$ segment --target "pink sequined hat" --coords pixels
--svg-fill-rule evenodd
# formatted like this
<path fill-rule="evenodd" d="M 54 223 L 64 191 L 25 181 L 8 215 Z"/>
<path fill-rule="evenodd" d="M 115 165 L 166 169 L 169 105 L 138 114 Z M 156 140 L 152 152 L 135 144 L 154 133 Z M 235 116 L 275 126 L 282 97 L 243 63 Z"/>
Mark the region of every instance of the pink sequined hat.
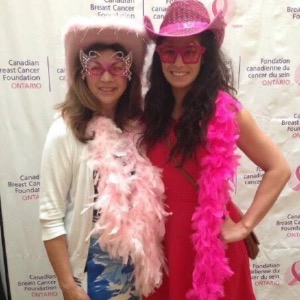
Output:
<path fill-rule="evenodd" d="M 203 4 L 196 0 L 175 0 L 168 8 L 158 33 L 154 31 L 154 28 L 149 17 L 145 16 L 144 19 L 144 25 L 150 39 L 155 40 L 159 37 L 181 37 L 194 35 L 209 30 L 214 33 L 220 47 L 224 38 L 225 24 L 223 17 L 222 11 L 218 12 L 212 21 L 211 21 L 207 10 Z"/>

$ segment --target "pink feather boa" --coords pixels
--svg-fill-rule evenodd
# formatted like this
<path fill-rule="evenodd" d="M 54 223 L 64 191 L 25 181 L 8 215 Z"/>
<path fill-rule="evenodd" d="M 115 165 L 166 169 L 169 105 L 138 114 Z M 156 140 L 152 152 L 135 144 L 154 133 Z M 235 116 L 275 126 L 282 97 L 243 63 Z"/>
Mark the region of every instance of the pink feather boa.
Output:
<path fill-rule="evenodd" d="M 224 290 L 223 285 L 225 280 L 231 276 L 232 272 L 228 265 L 228 261 L 225 256 L 225 245 L 219 238 L 221 227 L 223 223 L 223 216 L 227 215 L 226 205 L 230 199 L 230 194 L 233 188 L 238 160 L 239 156 L 235 155 L 236 146 L 236 142 L 238 138 L 238 128 L 236 119 L 236 115 L 240 108 L 240 104 L 227 93 L 220 92 L 216 101 L 216 112 L 208 127 L 207 140 L 207 155 L 198 160 L 201 174 L 198 180 L 199 189 L 198 198 L 198 206 L 192 217 L 192 224 L 194 232 L 193 237 L 193 243 L 196 250 L 196 254 L 195 265 L 193 275 L 193 289 L 187 293 L 188 300 L 213 300 L 218 299 L 224 295 Z"/>
<path fill-rule="evenodd" d="M 124 132 L 118 129 L 111 120 L 103 117 L 95 117 L 90 122 L 87 129 L 88 133 L 96 132 L 94 139 L 88 142 L 88 166 L 97 173 L 95 181 L 98 193 L 93 207 L 98 210 L 101 216 L 96 223 L 92 234 L 96 233 L 100 234 L 99 243 L 101 248 L 109 253 L 112 258 L 122 258 L 124 263 L 132 262 L 134 266 L 135 286 L 137 291 L 145 296 L 149 295 L 155 288 L 159 287 L 162 281 L 162 274 L 165 267 L 165 260 L 161 243 L 165 233 L 165 219 L 167 215 L 164 205 L 164 187 L 161 178 L 161 171 L 152 165 L 149 160 L 140 154 L 136 148 L 136 138 L 141 127 L 135 122 L 131 122 Z"/>

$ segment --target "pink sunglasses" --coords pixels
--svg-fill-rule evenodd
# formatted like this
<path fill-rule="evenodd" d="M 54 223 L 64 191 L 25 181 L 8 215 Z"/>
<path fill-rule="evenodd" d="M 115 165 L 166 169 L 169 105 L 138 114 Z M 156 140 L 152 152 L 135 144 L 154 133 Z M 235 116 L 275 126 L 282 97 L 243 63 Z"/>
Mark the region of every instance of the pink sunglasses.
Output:
<path fill-rule="evenodd" d="M 156 51 L 158 52 L 162 62 L 165 63 L 174 63 L 176 60 L 179 54 L 181 55 L 182 59 L 185 64 L 194 64 L 199 62 L 201 56 L 206 50 L 207 49 L 203 47 L 194 43 L 190 43 L 189 45 L 182 47 L 173 46 L 168 44 L 164 44 L 158 45 L 156 47 Z"/>
<path fill-rule="evenodd" d="M 112 58 L 114 62 L 110 63 L 102 63 L 103 59 L 100 52 L 96 51 L 91 51 L 87 54 L 80 50 L 79 58 L 83 68 L 81 72 L 83 80 L 87 76 L 97 76 L 101 77 L 105 72 L 109 72 L 111 75 L 116 76 L 127 77 L 130 81 L 132 74 L 130 70 L 132 63 L 132 55 L 131 51 L 126 57 L 123 52 L 119 51 L 113 53 L 109 60 Z M 97 61 L 98 58 L 101 61 Z"/>
<path fill-rule="evenodd" d="M 87 64 L 87 67 L 85 73 L 88 76 L 99 76 L 101 77 L 105 72 L 109 72 L 111 75 L 116 76 L 126 76 L 125 74 L 126 68 L 126 64 L 123 62 L 119 62 L 108 64 L 104 64 L 94 61 L 92 61 Z"/>

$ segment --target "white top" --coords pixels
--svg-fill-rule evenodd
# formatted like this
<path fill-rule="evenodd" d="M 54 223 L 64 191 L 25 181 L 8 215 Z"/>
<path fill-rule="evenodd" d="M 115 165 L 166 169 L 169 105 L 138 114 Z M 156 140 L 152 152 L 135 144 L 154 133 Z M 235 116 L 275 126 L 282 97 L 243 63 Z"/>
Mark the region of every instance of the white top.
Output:
<path fill-rule="evenodd" d="M 70 128 L 66 124 L 62 118 L 58 118 L 51 126 L 47 136 L 42 158 L 41 171 L 40 213 L 40 220 L 42 231 L 42 240 L 48 240 L 66 234 L 70 261 L 73 271 L 73 275 L 82 281 L 89 245 L 89 240 L 88 236 L 92 228 L 92 217 L 93 211 L 91 208 L 82 214 L 83 209 L 95 199 L 91 196 L 94 194 L 93 177 L 92 170 L 88 169 L 86 162 L 83 158 L 87 150 L 87 146 L 76 139 Z"/>

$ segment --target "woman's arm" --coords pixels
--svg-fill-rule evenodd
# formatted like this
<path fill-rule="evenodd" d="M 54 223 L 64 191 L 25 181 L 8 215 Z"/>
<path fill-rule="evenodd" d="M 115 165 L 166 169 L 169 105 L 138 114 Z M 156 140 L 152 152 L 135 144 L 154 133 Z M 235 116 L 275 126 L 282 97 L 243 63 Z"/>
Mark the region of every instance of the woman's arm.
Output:
<path fill-rule="evenodd" d="M 57 277 L 59 284 L 64 296 L 64 300 L 88 300 L 90 299 L 86 293 L 82 288 L 78 286 L 73 277 L 67 248 L 66 237 L 67 236 L 63 235 L 53 239 L 45 241 L 44 242 L 45 247 L 51 264 Z"/>
<path fill-rule="evenodd" d="M 67 234 L 65 225 L 67 206 L 67 198 L 72 184 L 73 170 L 73 159 L 74 155 L 71 149 L 75 148 L 74 144 L 74 140 L 68 131 L 62 119 L 58 119 L 52 125 L 48 133 L 43 152 L 41 166 L 40 209 L 40 215 L 39 215 L 43 241 L 51 264 L 57 277 L 61 289 L 64 295 L 64 300 L 85 300 L 89 299 L 84 290 L 77 285 L 73 277 L 69 256 L 66 235 Z"/>
<path fill-rule="evenodd" d="M 277 199 L 282 190 L 289 179 L 291 174 L 290 169 L 286 160 L 279 149 L 263 131 L 258 126 L 251 115 L 246 109 L 242 109 L 237 118 L 240 130 L 240 137 L 237 143 L 239 148 L 246 154 L 249 159 L 264 171 L 264 175 L 257 189 L 253 200 L 249 208 L 241 221 L 235 224 L 231 219 L 226 220 L 222 229 L 222 236 L 225 242 L 231 242 L 245 238 L 249 233 L 263 218 L 271 208 Z"/>

